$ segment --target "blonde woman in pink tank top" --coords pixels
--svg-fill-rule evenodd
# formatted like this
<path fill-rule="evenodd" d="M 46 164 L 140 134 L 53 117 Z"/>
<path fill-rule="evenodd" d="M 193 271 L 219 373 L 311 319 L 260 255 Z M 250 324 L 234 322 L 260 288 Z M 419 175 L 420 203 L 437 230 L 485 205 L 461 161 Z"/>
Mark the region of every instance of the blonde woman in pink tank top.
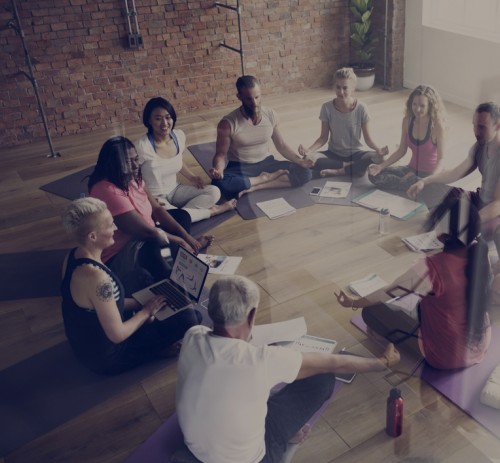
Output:
<path fill-rule="evenodd" d="M 369 169 L 369 180 L 380 189 L 405 191 L 419 179 L 439 171 L 444 153 L 445 109 L 442 101 L 436 90 L 432 86 L 420 85 L 412 91 L 407 100 L 405 114 L 402 123 L 401 141 L 396 151 L 389 156 L 385 161 L 379 164 L 370 164 Z M 395 165 L 407 152 L 409 147 L 412 156 L 408 165 Z"/>

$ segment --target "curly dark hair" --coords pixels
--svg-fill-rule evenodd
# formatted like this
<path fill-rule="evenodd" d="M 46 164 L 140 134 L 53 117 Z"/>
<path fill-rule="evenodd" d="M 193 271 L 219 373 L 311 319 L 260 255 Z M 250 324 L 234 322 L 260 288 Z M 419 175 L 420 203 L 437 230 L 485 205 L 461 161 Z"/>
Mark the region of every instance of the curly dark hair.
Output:
<path fill-rule="evenodd" d="M 89 192 L 91 192 L 93 186 L 98 182 L 102 180 L 107 180 L 122 190 L 128 192 L 128 185 L 133 178 L 129 168 L 128 149 L 135 149 L 134 145 L 128 138 L 121 136 L 117 136 L 107 140 L 103 145 L 100 150 L 94 170 L 89 176 L 88 185 Z M 142 179 L 140 171 L 138 181 Z"/>

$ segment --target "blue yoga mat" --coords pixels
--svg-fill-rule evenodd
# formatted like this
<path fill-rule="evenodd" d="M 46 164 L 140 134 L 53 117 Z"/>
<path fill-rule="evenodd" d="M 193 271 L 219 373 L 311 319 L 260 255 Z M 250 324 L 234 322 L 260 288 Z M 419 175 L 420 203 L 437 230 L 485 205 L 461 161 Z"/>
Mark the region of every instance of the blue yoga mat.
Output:
<path fill-rule="evenodd" d="M 296 209 L 314 205 L 314 203 L 309 194 L 309 190 L 302 187 L 296 188 L 262 189 L 243 196 L 242 198 L 238 199 L 237 211 L 243 219 L 248 220 L 267 216 L 255 203 L 279 198 L 283 198 Z M 188 146 L 189 150 L 208 175 L 212 165 L 212 161 L 215 151 L 215 142 L 211 142 Z"/>

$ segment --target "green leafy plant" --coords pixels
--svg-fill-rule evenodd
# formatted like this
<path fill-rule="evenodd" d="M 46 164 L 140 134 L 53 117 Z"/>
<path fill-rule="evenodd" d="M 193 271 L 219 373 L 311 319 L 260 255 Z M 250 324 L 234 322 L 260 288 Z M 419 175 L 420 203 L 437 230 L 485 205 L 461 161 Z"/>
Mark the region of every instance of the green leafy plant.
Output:
<path fill-rule="evenodd" d="M 365 68 L 374 66 L 371 61 L 373 56 L 374 46 L 378 39 L 373 37 L 371 27 L 371 18 L 373 7 L 373 0 L 350 0 L 350 10 L 353 16 L 353 21 L 351 24 L 351 43 L 356 59 L 356 65 Z"/>

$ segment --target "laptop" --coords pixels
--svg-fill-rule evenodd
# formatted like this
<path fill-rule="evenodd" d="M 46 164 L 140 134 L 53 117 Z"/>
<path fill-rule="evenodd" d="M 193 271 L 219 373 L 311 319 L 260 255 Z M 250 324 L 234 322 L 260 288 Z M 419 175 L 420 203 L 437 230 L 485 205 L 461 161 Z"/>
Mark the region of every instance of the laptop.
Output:
<path fill-rule="evenodd" d="M 180 246 L 177 255 L 174 261 L 172 270 L 169 278 L 157 282 L 139 291 L 132 294 L 133 298 L 143 305 L 156 295 L 164 295 L 167 302 L 165 306 L 154 315 L 159 320 L 163 320 L 174 315 L 180 311 L 192 307 L 199 301 L 209 269 L 208 265 Z"/>

